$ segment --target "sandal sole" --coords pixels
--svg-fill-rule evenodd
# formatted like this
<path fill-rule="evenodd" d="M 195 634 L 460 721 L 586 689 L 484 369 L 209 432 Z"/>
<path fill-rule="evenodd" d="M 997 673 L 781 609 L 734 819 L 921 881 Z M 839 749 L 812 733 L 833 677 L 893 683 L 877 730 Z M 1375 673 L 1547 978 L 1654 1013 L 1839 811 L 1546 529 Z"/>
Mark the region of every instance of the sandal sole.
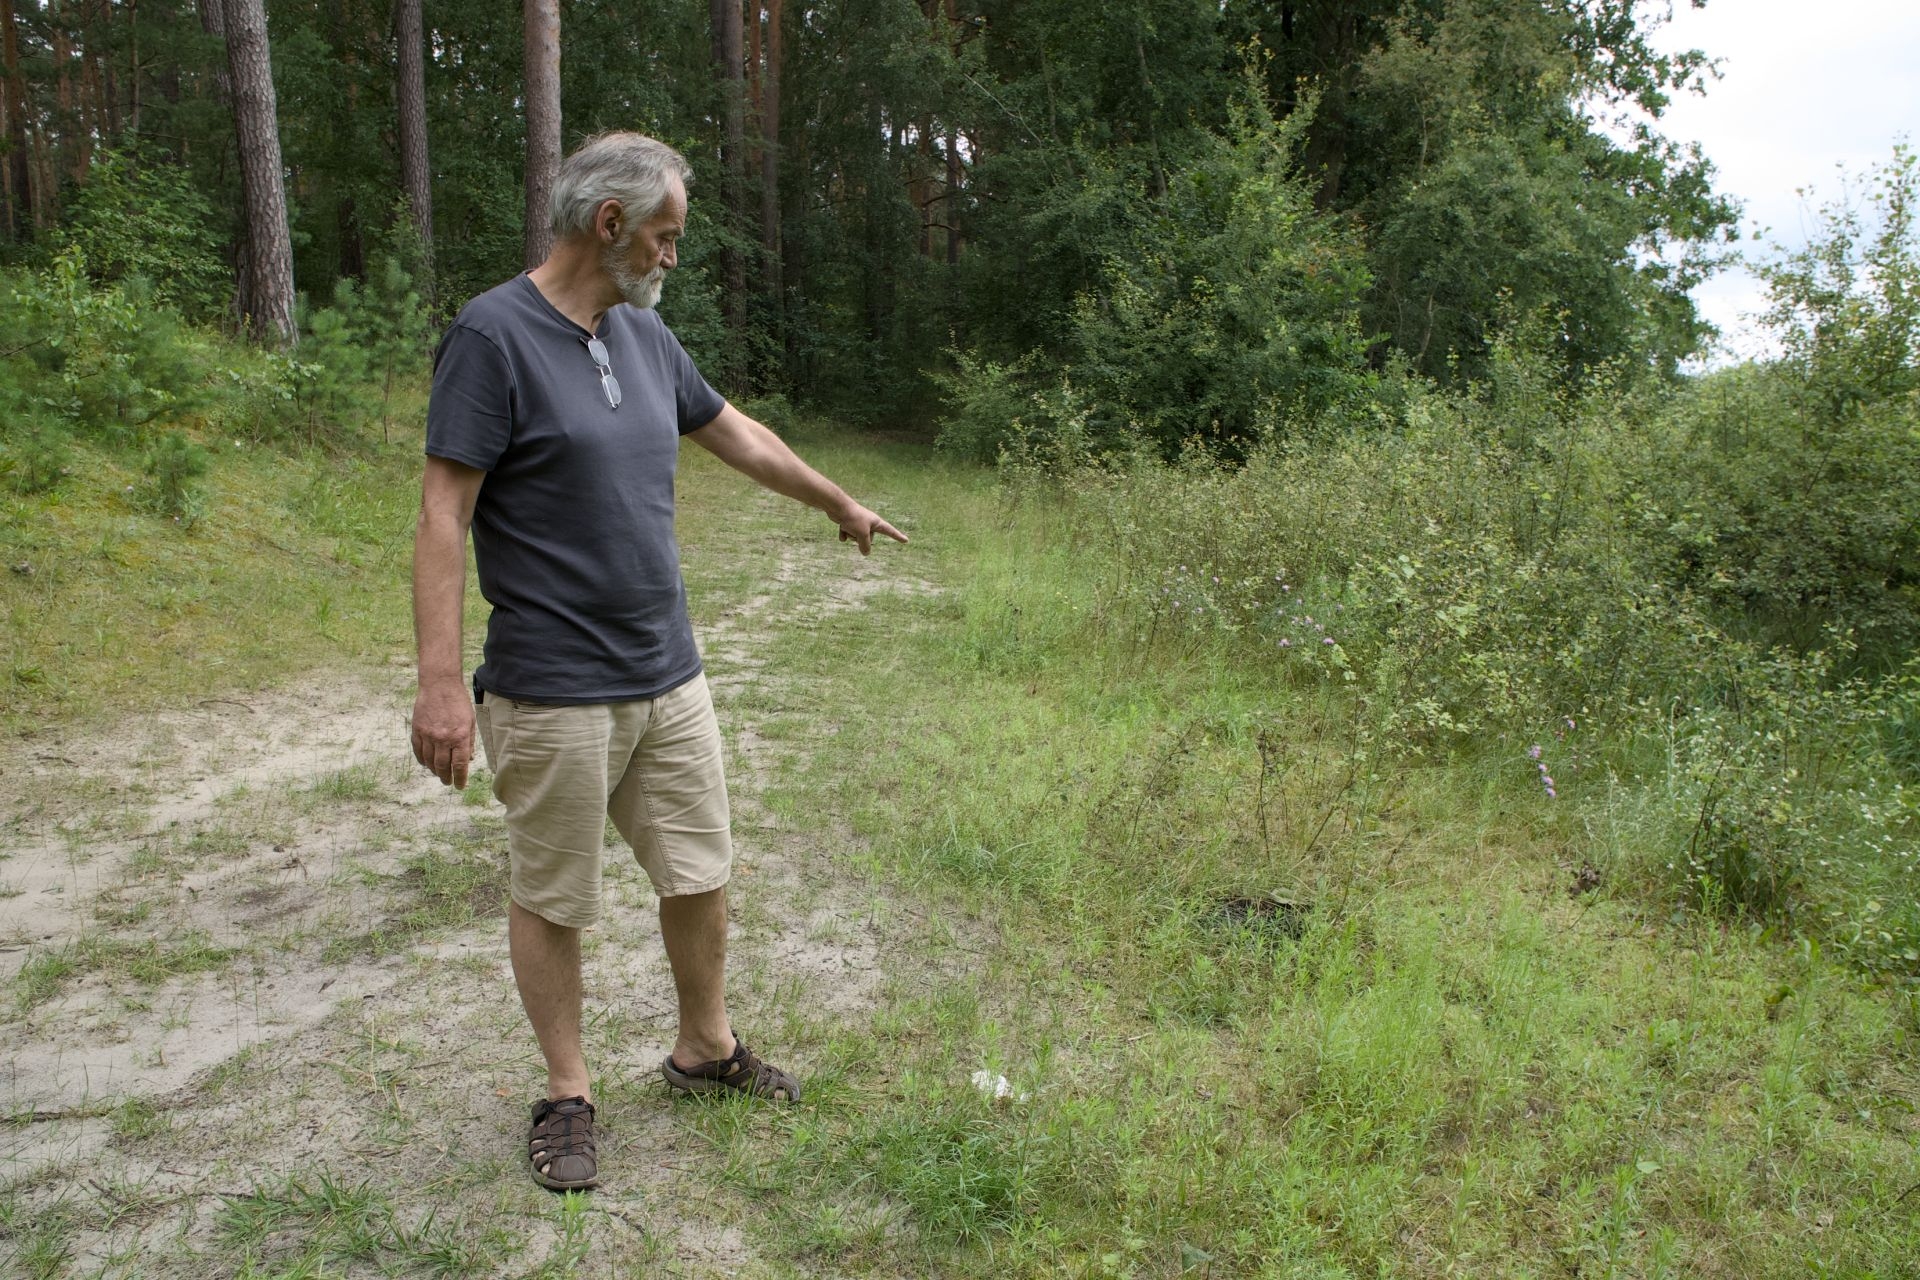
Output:
<path fill-rule="evenodd" d="M 728 1085 L 712 1078 L 688 1075 L 675 1068 L 670 1056 L 662 1062 L 661 1072 L 663 1077 L 672 1088 L 683 1092 L 696 1094 L 729 1093 L 754 1097 L 762 1101 L 783 1104 L 792 1104 L 798 1101 L 797 1096 L 783 1099 L 761 1094 L 753 1094 L 747 1090 Z"/>

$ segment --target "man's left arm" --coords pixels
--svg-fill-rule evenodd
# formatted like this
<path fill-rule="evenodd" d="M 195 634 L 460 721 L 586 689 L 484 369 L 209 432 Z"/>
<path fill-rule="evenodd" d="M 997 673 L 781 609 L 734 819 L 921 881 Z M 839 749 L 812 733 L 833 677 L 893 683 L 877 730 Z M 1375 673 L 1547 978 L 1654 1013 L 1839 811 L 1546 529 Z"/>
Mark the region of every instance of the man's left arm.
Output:
<path fill-rule="evenodd" d="M 841 488 L 806 464 L 771 430 L 736 409 L 729 402 L 711 422 L 686 434 L 687 438 L 768 489 L 821 511 L 838 524 L 842 541 L 854 541 L 863 555 L 870 554 L 872 540 L 879 533 L 905 544 L 908 538 L 871 510 L 854 501 Z"/>

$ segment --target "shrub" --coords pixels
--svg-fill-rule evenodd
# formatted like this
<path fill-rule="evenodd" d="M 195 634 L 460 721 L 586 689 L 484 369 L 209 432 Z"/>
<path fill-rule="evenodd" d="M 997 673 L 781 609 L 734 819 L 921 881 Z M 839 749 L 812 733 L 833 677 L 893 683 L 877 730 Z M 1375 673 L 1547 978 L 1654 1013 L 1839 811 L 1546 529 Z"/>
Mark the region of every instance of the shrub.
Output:
<path fill-rule="evenodd" d="M 1356 301 L 1368 285 L 1358 246 L 1316 210 L 1293 157 L 1312 113 L 1301 109 L 1277 123 L 1256 91 L 1235 105 L 1226 137 L 1208 136 L 1202 153 L 1170 179 L 1168 196 L 1125 252 L 1110 259 L 1100 290 L 1082 298 L 1074 314 L 1074 376 L 1096 403 L 1123 414 L 1169 457 L 1194 437 L 1238 450 L 1286 420 L 1310 419 L 1365 394 L 1370 383 Z"/>
<path fill-rule="evenodd" d="M 72 193 L 60 246 L 77 251 L 95 282 L 109 285 L 143 278 L 152 299 L 194 320 L 211 321 L 220 317 L 230 293 L 231 272 L 221 255 L 215 213 L 186 170 L 144 150 L 103 150 L 96 152 L 84 183 Z"/>
<path fill-rule="evenodd" d="M 210 469 L 211 457 L 207 450 L 178 433 L 170 431 L 161 436 L 147 455 L 144 463 L 145 479 L 138 493 L 139 504 L 149 510 L 188 525 L 195 523 L 204 511 L 200 482 Z"/>

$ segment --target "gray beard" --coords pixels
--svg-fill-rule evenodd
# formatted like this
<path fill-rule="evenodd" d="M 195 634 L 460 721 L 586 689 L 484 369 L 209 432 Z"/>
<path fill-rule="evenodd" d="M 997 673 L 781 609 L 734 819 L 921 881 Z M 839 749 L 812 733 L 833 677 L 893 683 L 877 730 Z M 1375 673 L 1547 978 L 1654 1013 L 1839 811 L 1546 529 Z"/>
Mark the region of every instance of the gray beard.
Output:
<path fill-rule="evenodd" d="M 664 279 L 664 269 L 658 266 L 643 276 L 635 273 L 627 264 L 627 254 L 631 246 L 632 233 L 630 232 L 603 251 L 603 265 L 625 301 L 629 304 L 641 309 L 650 309 L 659 302 Z"/>

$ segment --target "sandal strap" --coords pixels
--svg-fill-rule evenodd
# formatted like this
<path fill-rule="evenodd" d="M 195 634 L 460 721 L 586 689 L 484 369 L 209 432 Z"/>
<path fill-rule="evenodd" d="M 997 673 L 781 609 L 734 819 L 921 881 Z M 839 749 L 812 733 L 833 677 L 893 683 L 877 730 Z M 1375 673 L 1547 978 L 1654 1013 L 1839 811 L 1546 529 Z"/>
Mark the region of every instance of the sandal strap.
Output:
<path fill-rule="evenodd" d="M 536 1155 L 549 1155 L 557 1158 L 577 1154 L 596 1155 L 593 1131 L 594 1106 L 577 1097 L 556 1102 L 543 1101 L 536 1106 L 530 1143 L 530 1152 Z"/>

